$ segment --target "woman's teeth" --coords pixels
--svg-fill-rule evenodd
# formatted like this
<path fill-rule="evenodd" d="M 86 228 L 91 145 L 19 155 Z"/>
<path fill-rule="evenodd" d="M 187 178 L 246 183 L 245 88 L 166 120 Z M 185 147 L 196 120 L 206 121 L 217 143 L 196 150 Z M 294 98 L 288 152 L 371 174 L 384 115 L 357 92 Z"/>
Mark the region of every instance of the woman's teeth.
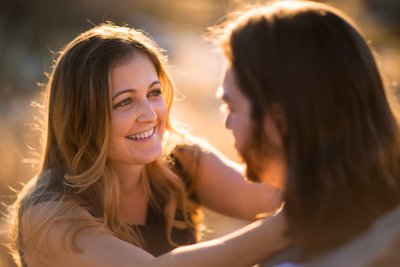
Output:
<path fill-rule="evenodd" d="M 144 132 L 139 133 L 135 134 L 134 134 L 127 136 L 128 139 L 135 140 L 139 140 L 144 139 L 150 137 L 154 134 L 155 130 L 155 127 L 153 127 L 153 128 Z"/>

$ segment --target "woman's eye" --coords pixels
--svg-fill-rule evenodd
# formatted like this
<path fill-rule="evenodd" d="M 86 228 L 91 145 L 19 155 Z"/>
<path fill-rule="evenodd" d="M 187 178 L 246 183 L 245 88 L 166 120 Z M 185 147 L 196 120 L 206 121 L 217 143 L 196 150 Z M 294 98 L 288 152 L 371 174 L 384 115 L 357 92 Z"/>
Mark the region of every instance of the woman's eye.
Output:
<path fill-rule="evenodd" d="M 148 95 L 148 97 L 156 97 L 162 95 L 161 89 L 155 89 L 151 91 Z"/>
<path fill-rule="evenodd" d="M 114 107 L 115 108 L 122 107 L 127 105 L 131 103 L 132 102 L 132 98 L 126 98 L 116 104 Z"/>

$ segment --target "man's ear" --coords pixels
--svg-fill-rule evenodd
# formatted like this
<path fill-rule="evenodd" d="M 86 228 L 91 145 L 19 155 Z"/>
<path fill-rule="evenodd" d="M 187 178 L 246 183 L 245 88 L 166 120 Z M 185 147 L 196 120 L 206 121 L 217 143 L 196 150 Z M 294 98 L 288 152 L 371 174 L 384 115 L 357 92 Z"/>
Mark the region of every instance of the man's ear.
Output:
<path fill-rule="evenodd" d="M 263 124 L 263 128 L 265 132 L 269 138 L 272 143 L 280 147 L 283 145 L 283 140 L 287 134 L 287 124 L 286 117 L 284 113 L 280 104 L 274 102 L 271 106 L 268 112 L 264 115 Z"/>

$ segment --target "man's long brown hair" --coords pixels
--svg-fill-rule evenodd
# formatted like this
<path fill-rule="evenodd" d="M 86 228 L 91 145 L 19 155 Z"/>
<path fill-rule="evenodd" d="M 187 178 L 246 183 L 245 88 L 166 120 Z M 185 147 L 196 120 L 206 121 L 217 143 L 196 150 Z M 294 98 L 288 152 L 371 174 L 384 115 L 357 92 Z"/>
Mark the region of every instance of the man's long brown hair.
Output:
<path fill-rule="evenodd" d="M 256 124 L 262 125 L 264 114 L 270 112 L 272 105 L 278 104 L 284 113 L 286 126 L 283 135 L 287 170 L 284 200 L 290 235 L 301 247 L 305 258 L 321 254 L 367 229 L 376 218 L 400 203 L 400 150 L 399 127 L 389 103 L 383 80 L 371 49 L 352 22 L 339 11 L 322 4 L 298 1 L 283 1 L 270 6 L 253 8 L 232 21 L 226 26 L 221 45 L 229 62 L 235 70 L 240 89 L 253 105 L 253 118 Z"/>

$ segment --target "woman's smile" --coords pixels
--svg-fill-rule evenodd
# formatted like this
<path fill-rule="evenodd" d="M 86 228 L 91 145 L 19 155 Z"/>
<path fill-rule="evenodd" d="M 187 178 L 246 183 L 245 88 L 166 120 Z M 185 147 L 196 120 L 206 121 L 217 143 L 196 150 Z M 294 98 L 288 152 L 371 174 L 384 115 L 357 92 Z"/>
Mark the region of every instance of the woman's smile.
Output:
<path fill-rule="evenodd" d="M 138 141 L 142 141 L 147 140 L 154 136 L 156 127 L 152 127 L 151 129 L 137 133 L 136 133 L 126 136 L 126 138 L 131 140 Z"/>

